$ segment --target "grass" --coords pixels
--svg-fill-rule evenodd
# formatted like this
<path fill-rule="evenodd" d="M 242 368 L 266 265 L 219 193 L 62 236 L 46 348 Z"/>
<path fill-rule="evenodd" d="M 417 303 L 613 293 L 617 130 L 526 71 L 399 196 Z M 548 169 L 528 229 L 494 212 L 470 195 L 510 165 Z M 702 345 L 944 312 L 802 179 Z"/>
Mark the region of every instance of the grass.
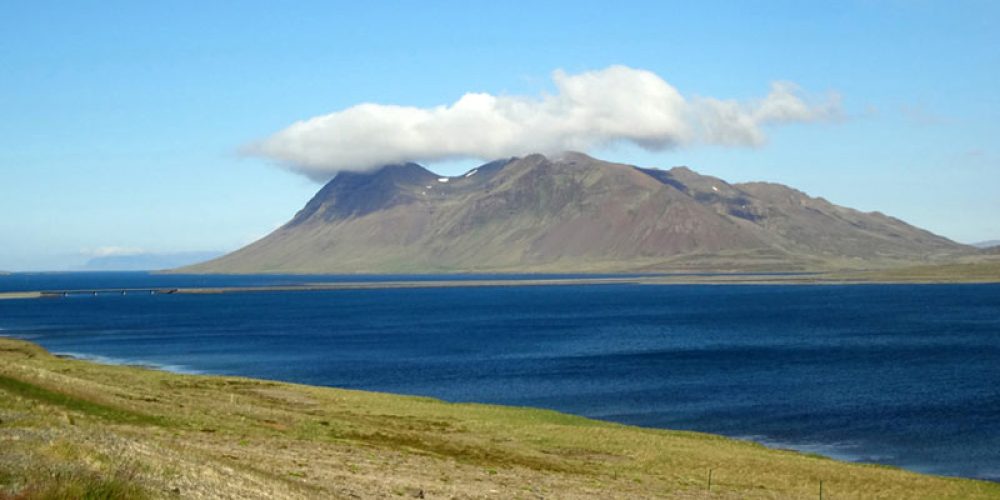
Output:
<path fill-rule="evenodd" d="M 149 498 L 150 494 L 140 486 L 128 472 L 122 471 L 116 471 L 109 474 L 103 474 L 88 472 L 73 471 L 69 473 L 53 473 L 37 479 L 27 487 L 15 493 L 6 493 L 0 492 L 0 500 L 109 500 L 128 499 L 139 500 Z M 41 475 L 36 472 L 35 476 Z"/>
<path fill-rule="evenodd" d="M 1000 282 L 1000 258 L 983 259 L 977 262 L 965 262 L 931 265 L 914 266 L 883 270 L 877 270 L 858 273 L 850 277 L 865 281 L 882 282 L 934 282 L 949 283 L 972 282 Z"/>
<path fill-rule="evenodd" d="M 165 423 L 163 419 L 92 402 L 59 392 L 51 390 L 10 377 L 0 375 L 0 390 L 12 395 L 18 396 L 61 408 L 67 411 L 95 417 L 111 422 L 153 425 L 161 425 Z"/>
<path fill-rule="evenodd" d="M 851 464 L 706 434 L 637 428 L 536 409 L 470 404 L 452 404 L 432 399 L 315 387 L 233 377 L 193 376 L 56 358 L 27 342 L 0 338 L 0 498 L 103 498 L 184 497 L 299 498 L 425 496 L 429 498 L 512 497 L 594 498 L 680 497 L 689 498 L 817 498 L 820 480 L 827 498 L 1000 498 L 1000 484 L 923 475 L 883 466 Z M 707 491 L 708 470 L 712 470 L 712 492 Z"/>

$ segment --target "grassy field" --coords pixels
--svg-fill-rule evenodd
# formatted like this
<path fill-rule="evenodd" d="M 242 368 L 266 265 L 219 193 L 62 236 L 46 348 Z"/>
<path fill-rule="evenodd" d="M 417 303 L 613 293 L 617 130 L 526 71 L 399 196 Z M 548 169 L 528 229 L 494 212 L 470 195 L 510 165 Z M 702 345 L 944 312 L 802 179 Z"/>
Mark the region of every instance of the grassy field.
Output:
<path fill-rule="evenodd" d="M 889 467 L 851 464 L 704 434 L 635 428 L 540 410 L 471 404 L 451 404 L 432 399 L 314 387 L 232 377 L 180 375 L 131 367 L 101 365 L 51 356 L 39 347 L 23 341 L 0 339 L 0 498 L 374 498 L 397 497 L 456 498 L 819 498 L 821 480 L 825 498 L 1000 498 L 1000 484 L 920 475 Z"/>
<path fill-rule="evenodd" d="M 991 258 L 978 261 L 904 267 L 892 269 L 865 271 L 860 273 L 836 274 L 832 278 L 842 277 L 867 282 L 917 282 L 950 283 L 1000 282 L 1000 258 Z"/>

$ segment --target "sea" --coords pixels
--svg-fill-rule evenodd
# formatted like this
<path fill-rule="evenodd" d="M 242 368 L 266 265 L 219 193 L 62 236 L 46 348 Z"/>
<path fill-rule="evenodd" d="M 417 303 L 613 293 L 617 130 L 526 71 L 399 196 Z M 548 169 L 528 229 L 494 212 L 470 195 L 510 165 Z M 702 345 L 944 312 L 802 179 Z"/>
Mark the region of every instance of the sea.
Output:
<path fill-rule="evenodd" d="M 447 400 L 536 407 L 640 426 L 708 432 L 853 461 L 886 464 L 927 473 L 1000 481 L 1000 284 L 865 285 L 616 285 L 467 287 L 234 293 L 204 295 L 74 294 L 54 299 L 0 300 L 0 334 L 30 340 L 54 352 L 107 363 L 137 364 L 184 373 L 227 374 L 327 386 L 426 396 Z M 135 273 L 22 273 L 0 277 L 0 291 L 108 288 L 267 286 L 313 282 L 536 278 L 540 276 L 206 276 Z"/>

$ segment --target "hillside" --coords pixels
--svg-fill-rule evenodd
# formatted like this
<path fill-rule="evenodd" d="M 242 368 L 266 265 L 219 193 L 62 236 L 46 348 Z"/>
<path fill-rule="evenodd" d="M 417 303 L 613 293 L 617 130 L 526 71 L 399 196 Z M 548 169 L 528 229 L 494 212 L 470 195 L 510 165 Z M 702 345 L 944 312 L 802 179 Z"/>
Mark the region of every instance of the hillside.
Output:
<path fill-rule="evenodd" d="M 57 358 L 28 342 L 0 339 L 0 498 L 384 498 L 389 497 L 454 498 L 816 498 L 822 480 L 825 498 L 1000 498 L 1000 484 L 923 475 L 883 466 L 851 464 L 705 434 L 634 428 L 541 410 L 470 404 L 452 404 L 430 399 L 305 386 L 233 377 L 193 376 Z"/>
<path fill-rule="evenodd" d="M 247 273 L 258 272 L 352 273 L 421 272 L 557 272 L 709 270 L 810 270 L 867 268 L 931 262 L 976 251 L 878 212 L 865 213 L 839 206 L 779 184 L 761 183 L 733 184 L 680 167 L 669 170 L 646 169 L 598 160 L 575 152 L 551 158 L 540 155 L 491 162 L 457 177 L 440 177 L 417 164 L 390 165 L 371 173 L 339 173 L 292 220 L 261 240 L 220 258 L 182 270 L 189 272 Z"/>

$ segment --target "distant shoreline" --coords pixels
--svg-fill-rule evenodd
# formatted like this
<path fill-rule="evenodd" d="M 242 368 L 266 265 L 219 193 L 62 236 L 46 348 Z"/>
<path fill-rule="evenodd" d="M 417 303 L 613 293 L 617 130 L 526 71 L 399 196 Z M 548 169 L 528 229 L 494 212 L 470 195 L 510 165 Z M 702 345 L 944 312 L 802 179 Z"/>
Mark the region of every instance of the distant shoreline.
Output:
<path fill-rule="evenodd" d="M 439 288 L 553 286 L 666 285 L 868 285 L 917 284 L 977 284 L 1000 283 L 1000 276 L 992 273 L 976 274 L 958 274 L 950 277 L 931 273 L 906 273 L 901 270 L 828 273 L 808 272 L 771 273 L 697 273 L 630 275 L 618 277 L 578 277 L 487 279 L 447 279 L 374 281 L 308 282 L 285 285 L 180 287 L 58 289 L 0 292 L 0 300 L 52 298 L 86 295 L 135 295 L 214 294 L 280 292 Z"/>

